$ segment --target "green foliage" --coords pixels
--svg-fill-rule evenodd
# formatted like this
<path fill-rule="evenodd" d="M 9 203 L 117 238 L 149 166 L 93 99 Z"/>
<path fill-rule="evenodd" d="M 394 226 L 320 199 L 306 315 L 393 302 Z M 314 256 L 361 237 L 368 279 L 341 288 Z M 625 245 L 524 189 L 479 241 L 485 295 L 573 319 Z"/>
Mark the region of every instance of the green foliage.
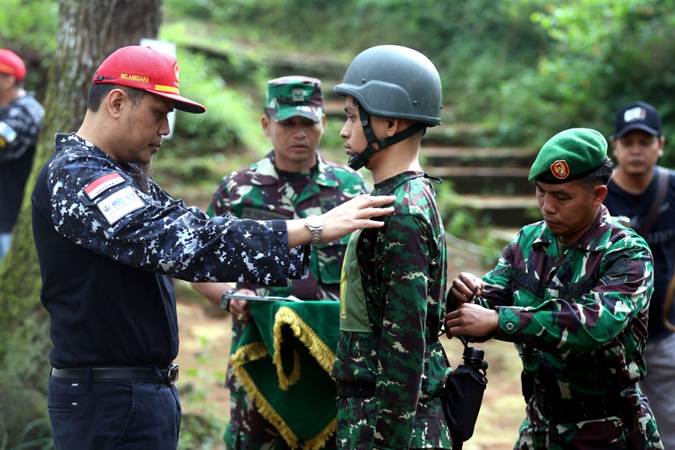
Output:
<path fill-rule="evenodd" d="M 672 98 L 663 94 L 675 91 L 675 62 L 671 56 L 675 51 L 675 0 L 578 0 L 574 2 L 559 2 L 543 11 L 532 15 L 533 22 L 547 32 L 553 42 L 550 51 L 540 58 L 537 65 L 502 84 L 503 101 L 499 105 L 499 114 L 502 118 L 501 129 L 503 135 L 541 142 L 556 131 L 572 126 L 593 126 L 611 135 L 615 110 L 630 100 L 642 99 L 655 105 L 662 115 L 671 137 L 675 131 L 675 104 Z"/>
<path fill-rule="evenodd" d="M 52 442 L 49 421 L 46 415 L 46 401 L 44 394 L 18 384 L 14 380 L 10 382 L 0 381 L 0 439 L 0 450 L 29 450 L 52 449 Z"/>
<path fill-rule="evenodd" d="M 538 7 L 523 3 L 520 8 L 513 7 L 513 2 L 488 0 L 474 0 L 470 2 L 440 2 L 436 0 L 349 0 L 338 2 L 327 0 L 258 0 L 216 0 L 187 2 L 168 0 L 169 16 L 187 15 L 194 18 L 223 24 L 223 28 L 237 31 L 230 34 L 231 40 L 266 43 L 259 51 L 268 52 L 272 49 L 288 49 L 318 52 L 340 58 L 345 52 L 349 55 L 377 43 L 399 43 L 419 49 L 431 57 L 442 72 L 447 103 L 457 107 L 457 111 L 466 119 L 481 119 L 500 94 L 498 82 L 517 74 L 523 67 L 534 63 L 545 47 L 547 40 L 546 33 L 532 26 L 528 15 Z M 342 75 L 339 70 L 331 76 L 338 78 Z"/>
<path fill-rule="evenodd" d="M 267 145 L 259 126 L 260 106 L 254 104 L 250 98 L 229 87 L 215 72 L 210 61 L 202 55 L 195 54 L 184 50 L 179 50 L 178 54 L 181 70 L 181 93 L 205 105 L 208 110 L 206 114 L 192 114 L 178 111 L 176 119 L 176 133 L 184 138 L 179 149 L 170 140 L 166 146 L 173 149 L 175 154 L 183 153 L 191 156 L 206 155 L 234 146 L 244 146 L 254 151 L 263 152 Z M 194 140 L 194 146 L 189 142 Z"/>
<path fill-rule="evenodd" d="M 497 261 L 503 245 L 495 235 L 489 231 L 488 224 L 480 223 L 474 215 L 466 208 L 461 206 L 460 197 L 453 190 L 449 183 L 444 183 L 435 187 L 438 206 L 445 225 L 445 229 L 449 237 L 460 238 L 467 247 L 471 247 L 471 251 L 479 255 L 481 263 L 485 266 L 491 266 Z"/>
<path fill-rule="evenodd" d="M 221 448 L 223 426 L 215 419 L 206 415 L 187 413 L 182 415 L 181 430 L 178 448 L 181 450 L 208 450 Z"/>
<path fill-rule="evenodd" d="M 2 5 L 3 12 L 0 16 L 0 46 L 4 48 L 10 48 L 19 54 L 26 64 L 28 72 L 25 84 L 30 90 L 35 91 L 38 97 L 43 97 L 47 82 L 46 73 L 50 58 L 56 47 L 56 38 L 58 2 L 54 0 L 3 0 Z"/>
<path fill-rule="evenodd" d="M 0 14 L 0 39 L 3 43 L 3 47 L 10 47 L 15 44 L 22 49 L 31 52 L 36 56 L 45 57 L 55 50 L 56 44 L 54 37 L 56 35 L 58 2 L 54 0 L 3 0 L 3 6 L 4 14 Z"/>
<path fill-rule="evenodd" d="M 229 84 L 242 84 L 249 88 L 258 85 L 263 86 L 266 79 L 265 67 L 259 51 L 246 49 L 232 40 L 227 31 L 222 29 L 216 24 L 188 18 L 180 18 L 175 21 L 164 25 L 161 30 L 160 35 L 161 39 L 173 42 L 182 48 L 201 54 L 207 58 L 211 69 Z"/>

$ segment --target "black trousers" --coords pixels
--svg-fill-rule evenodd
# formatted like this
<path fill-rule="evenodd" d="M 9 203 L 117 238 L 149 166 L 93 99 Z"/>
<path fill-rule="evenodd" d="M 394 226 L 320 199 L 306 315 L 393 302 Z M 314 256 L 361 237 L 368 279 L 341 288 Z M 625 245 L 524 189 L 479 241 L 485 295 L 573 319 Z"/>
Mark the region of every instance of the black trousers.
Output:
<path fill-rule="evenodd" d="M 48 407 L 54 442 L 56 450 L 173 450 L 177 449 L 181 414 L 181 409 L 178 394 L 175 386 L 141 381 L 83 381 L 51 377 L 49 382 Z"/>

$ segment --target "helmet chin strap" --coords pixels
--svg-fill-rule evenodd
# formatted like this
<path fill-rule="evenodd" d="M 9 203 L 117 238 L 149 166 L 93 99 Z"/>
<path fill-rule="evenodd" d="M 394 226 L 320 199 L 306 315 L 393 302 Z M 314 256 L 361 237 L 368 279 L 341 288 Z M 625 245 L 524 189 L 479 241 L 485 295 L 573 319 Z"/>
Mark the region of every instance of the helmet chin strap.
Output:
<path fill-rule="evenodd" d="M 363 151 L 350 157 L 348 161 L 348 166 L 354 170 L 357 170 L 365 166 L 374 153 L 401 141 L 402 141 L 419 132 L 426 130 L 427 126 L 423 123 L 417 122 L 401 132 L 387 138 L 381 139 L 377 138 L 372 128 L 370 115 L 358 102 L 359 114 L 363 131 L 367 141 L 367 145 Z M 377 149 L 373 146 L 377 143 Z"/>

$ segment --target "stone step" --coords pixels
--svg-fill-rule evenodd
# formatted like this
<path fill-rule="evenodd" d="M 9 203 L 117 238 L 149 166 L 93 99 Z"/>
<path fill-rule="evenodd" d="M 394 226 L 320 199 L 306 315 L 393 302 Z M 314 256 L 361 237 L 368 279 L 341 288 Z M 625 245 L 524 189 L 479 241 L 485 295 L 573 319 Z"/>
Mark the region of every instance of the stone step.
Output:
<path fill-rule="evenodd" d="M 516 195 L 518 196 L 492 196 L 470 195 L 460 195 L 457 200 L 458 202 L 458 208 L 464 208 L 474 216 L 478 224 L 482 226 L 518 228 L 534 221 L 538 220 L 539 214 L 535 196 L 533 194 L 529 196 Z"/>
<path fill-rule="evenodd" d="M 344 109 L 345 104 L 344 101 L 344 97 L 337 96 L 329 97 L 327 95 L 324 101 L 324 106 L 327 118 L 330 119 L 343 120 L 346 116 Z"/>
<path fill-rule="evenodd" d="M 491 147 L 440 146 L 431 146 L 423 145 L 421 153 L 427 166 L 447 167 L 448 166 L 481 166 L 485 165 L 494 166 L 529 167 L 533 161 L 535 156 L 530 148 Z"/>
<path fill-rule="evenodd" d="M 341 79 L 349 63 L 349 58 L 337 58 L 333 55 L 329 56 L 321 55 L 297 54 L 277 54 L 275 55 L 267 55 L 263 57 L 269 73 L 271 77 L 276 77 L 290 75 L 304 75 L 318 78 L 322 80 L 334 80 Z M 327 86 L 323 89 L 332 88 L 336 83 L 332 82 L 330 86 Z"/>
<path fill-rule="evenodd" d="M 444 122 L 439 126 L 428 128 L 423 140 L 424 145 L 433 146 L 474 146 L 479 147 L 494 139 L 497 130 L 493 128 L 472 123 L 458 122 L 451 119 L 444 119 Z M 447 113 L 452 116 L 451 112 Z"/>
<path fill-rule="evenodd" d="M 454 190 L 459 194 L 506 195 L 513 195 L 517 194 L 526 195 L 535 193 L 532 185 L 527 179 L 529 172 L 529 167 L 512 167 L 506 166 L 502 167 L 486 166 L 447 166 L 443 167 L 426 165 L 425 169 L 430 174 L 450 181 Z"/>
<path fill-rule="evenodd" d="M 507 227 L 495 226 L 490 229 L 490 231 L 495 238 L 502 242 L 507 243 L 513 239 L 520 229 L 519 227 Z M 530 223 L 536 221 L 534 217 Z"/>

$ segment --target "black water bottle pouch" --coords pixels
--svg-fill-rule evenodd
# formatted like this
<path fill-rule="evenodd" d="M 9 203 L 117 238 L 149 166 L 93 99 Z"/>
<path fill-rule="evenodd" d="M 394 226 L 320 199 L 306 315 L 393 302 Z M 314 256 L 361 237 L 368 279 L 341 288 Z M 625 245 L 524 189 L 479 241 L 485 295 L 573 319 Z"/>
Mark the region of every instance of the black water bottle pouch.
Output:
<path fill-rule="evenodd" d="M 457 369 L 450 373 L 443 390 L 443 405 L 445 416 L 453 438 L 466 442 L 473 434 L 487 381 L 484 375 L 478 370 L 461 364 Z"/>
<path fill-rule="evenodd" d="M 453 448 L 462 448 L 460 443 L 468 440 L 473 434 L 487 382 L 486 372 L 487 364 L 483 359 L 483 351 L 467 345 L 466 341 L 461 339 L 465 346 L 464 355 L 464 363 L 450 373 L 442 390 L 441 395 L 444 412 L 453 442 Z"/>

